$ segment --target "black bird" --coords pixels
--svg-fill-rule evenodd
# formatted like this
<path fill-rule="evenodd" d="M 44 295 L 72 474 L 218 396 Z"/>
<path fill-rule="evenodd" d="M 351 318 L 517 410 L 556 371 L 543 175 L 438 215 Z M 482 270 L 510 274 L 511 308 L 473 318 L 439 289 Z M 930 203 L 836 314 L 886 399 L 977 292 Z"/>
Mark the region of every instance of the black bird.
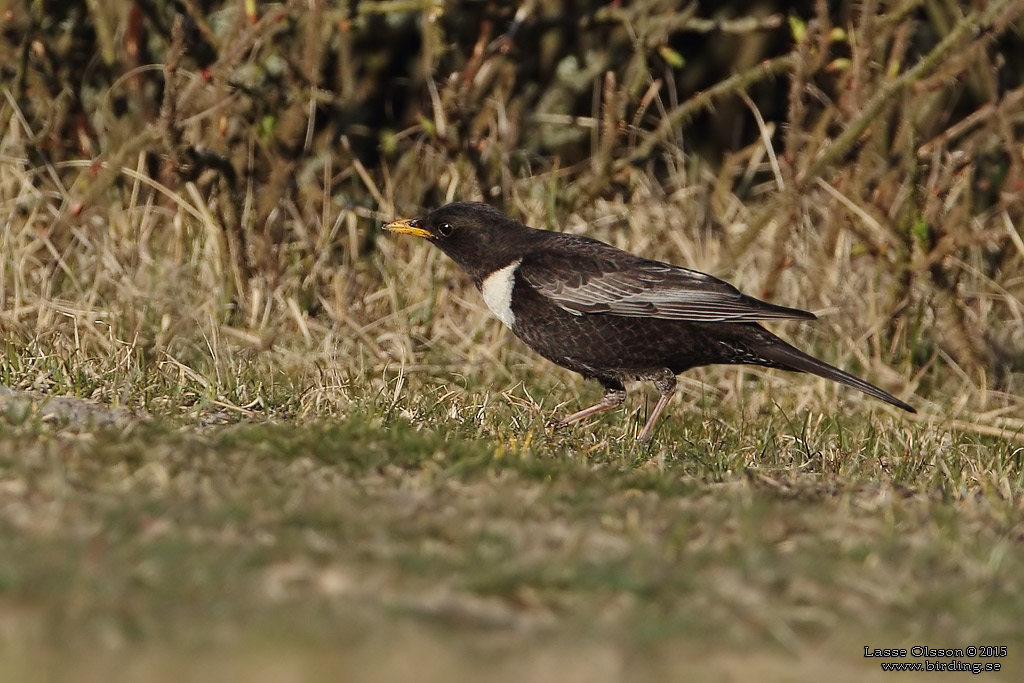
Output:
<path fill-rule="evenodd" d="M 533 350 L 553 362 L 600 382 L 605 392 L 601 402 L 560 419 L 554 426 L 564 426 L 619 406 L 626 397 L 624 381 L 651 380 L 662 394 L 637 439 L 646 441 L 676 388 L 676 375 L 693 367 L 714 364 L 747 364 L 814 374 L 852 387 L 913 414 L 914 408 L 871 384 L 801 352 L 755 322 L 772 319 L 815 320 L 814 314 L 761 301 L 708 274 L 639 257 L 592 238 L 531 228 L 482 203 L 462 202 L 446 205 L 420 218 L 394 221 L 383 226 L 386 230 L 423 237 L 438 247 L 469 274 L 490 310 Z"/>

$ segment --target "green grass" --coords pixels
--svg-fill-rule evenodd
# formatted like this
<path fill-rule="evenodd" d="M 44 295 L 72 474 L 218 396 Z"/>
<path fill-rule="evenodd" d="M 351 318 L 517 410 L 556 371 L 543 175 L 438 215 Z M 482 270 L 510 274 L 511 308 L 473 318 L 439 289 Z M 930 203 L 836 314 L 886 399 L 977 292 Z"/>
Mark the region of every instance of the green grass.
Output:
<path fill-rule="evenodd" d="M 138 418 L 104 429 L 38 415 L 41 408 L 6 415 L 0 435 L 0 587 L 8 628 L 27 649 L 0 657 L 0 671 L 15 671 L 26 656 L 62 653 L 66 676 L 83 664 L 104 670 L 105 652 L 129 647 L 148 676 L 185 651 L 252 675 L 262 670 L 254 651 L 278 653 L 286 670 L 345 671 L 349 660 L 388 670 L 377 633 L 400 633 L 399 641 L 452 675 L 472 675 L 476 665 L 465 653 L 504 641 L 503 672 L 539 657 L 548 673 L 572 669 L 576 648 L 648 658 L 649 672 L 682 665 L 675 650 L 705 654 L 696 672 L 712 677 L 742 649 L 755 655 L 740 677 L 823 654 L 841 675 L 876 671 L 862 656 L 863 645 L 1006 643 L 1012 666 L 1021 662 L 1024 558 L 1020 552 L 1022 450 L 1011 441 L 903 422 L 885 411 L 825 420 L 799 412 L 766 419 L 678 410 L 666 421 L 653 445 L 639 450 L 626 431 L 634 420 L 622 413 L 572 431 L 551 433 L 519 403 L 493 399 L 482 421 L 457 417 L 477 406 L 452 402 L 447 420 L 430 404 L 419 414 L 413 396 L 356 398 L 344 419 L 289 423 L 248 419 L 233 425 L 197 427 L 191 417 Z M 569 649 L 552 655 L 555 641 Z"/>

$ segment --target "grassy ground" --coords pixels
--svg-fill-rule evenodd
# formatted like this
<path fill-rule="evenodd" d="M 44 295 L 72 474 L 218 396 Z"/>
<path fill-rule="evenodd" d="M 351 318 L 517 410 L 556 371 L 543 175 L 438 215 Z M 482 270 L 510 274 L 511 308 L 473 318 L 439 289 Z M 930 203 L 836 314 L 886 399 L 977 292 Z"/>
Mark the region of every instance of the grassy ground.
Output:
<path fill-rule="evenodd" d="M 877 663 L 863 658 L 863 647 L 1007 645 L 1003 666 L 1021 670 L 1022 553 L 1022 449 L 1011 440 L 968 433 L 934 419 L 911 424 L 883 409 L 833 419 L 777 405 L 770 415 L 751 415 L 711 406 L 678 407 L 652 445 L 639 450 L 629 436 L 643 415 L 619 415 L 570 432 L 551 434 L 520 388 L 504 398 L 480 388 L 434 402 L 413 391 L 398 397 L 353 397 L 344 419 L 299 421 L 240 419 L 208 405 L 177 418 L 145 418 L 68 401 L 66 405 L 8 395 L 0 443 L 3 619 L 0 672 L 13 681 L 44 659 L 55 680 L 98 680 L 112 674 L 163 681 L 188 675 L 295 681 L 331 673 L 365 680 L 400 679 L 429 670 L 428 681 L 494 674 L 501 680 L 661 679 L 688 671 L 698 678 L 815 678 L 826 670 L 838 680 L 882 679 Z"/>
<path fill-rule="evenodd" d="M 965 16 L 957 3 L 900 3 L 801 18 L 782 16 L 714 25 L 662 3 L 578 3 L 581 32 L 550 3 L 523 3 L 517 15 L 497 3 L 465 3 L 461 13 L 436 3 L 356 3 L 354 13 L 328 3 L 230 3 L 181 24 L 158 3 L 134 3 L 129 22 L 117 2 L 11 4 L 0 52 L 0 680 L 679 680 L 881 680 L 887 676 L 863 648 L 1007 646 L 1002 679 L 1017 680 L 1024 666 L 1024 239 L 1019 3 L 1000 0 Z M 650 445 L 632 440 L 654 402 L 650 387 L 632 392 L 624 408 L 564 432 L 545 431 L 547 419 L 597 399 L 598 388 L 533 356 L 489 315 L 470 283 L 430 244 L 381 236 L 380 223 L 452 199 L 489 198 L 531 225 L 588 234 L 641 254 L 715 273 L 754 295 L 819 313 L 819 323 L 778 327 L 793 343 L 910 401 L 921 413 L 911 417 L 820 379 L 752 369 L 714 368 L 688 372 Z"/>

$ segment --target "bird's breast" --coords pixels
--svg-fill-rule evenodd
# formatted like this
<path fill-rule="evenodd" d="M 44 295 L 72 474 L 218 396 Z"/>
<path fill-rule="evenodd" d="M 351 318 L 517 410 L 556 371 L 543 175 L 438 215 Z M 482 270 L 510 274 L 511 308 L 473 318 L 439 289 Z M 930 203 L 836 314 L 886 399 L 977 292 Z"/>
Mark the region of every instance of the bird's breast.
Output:
<path fill-rule="evenodd" d="M 481 293 L 485 303 L 494 315 L 507 327 L 512 329 L 515 321 L 515 316 L 512 310 L 512 297 L 516 273 L 522 261 L 521 257 L 484 278 L 481 285 Z"/>

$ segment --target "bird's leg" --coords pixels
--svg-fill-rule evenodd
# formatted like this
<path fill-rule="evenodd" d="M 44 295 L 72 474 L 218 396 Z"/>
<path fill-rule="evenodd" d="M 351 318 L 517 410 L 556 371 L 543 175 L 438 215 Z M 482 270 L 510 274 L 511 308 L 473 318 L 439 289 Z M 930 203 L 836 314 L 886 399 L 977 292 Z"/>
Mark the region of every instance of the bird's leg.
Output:
<path fill-rule="evenodd" d="M 643 428 L 637 438 L 639 442 L 647 441 L 652 435 L 656 423 L 674 394 L 676 389 L 677 382 L 674 374 L 668 374 L 655 380 L 655 384 L 661 395 Z"/>
<path fill-rule="evenodd" d="M 604 387 L 604 393 L 600 402 L 594 405 L 571 414 L 563 418 L 554 420 L 548 424 L 553 428 L 561 428 L 598 414 L 615 408 L 622 404 L 626 397 L 625 387 L 620 383 L 603 383 Z"/>

